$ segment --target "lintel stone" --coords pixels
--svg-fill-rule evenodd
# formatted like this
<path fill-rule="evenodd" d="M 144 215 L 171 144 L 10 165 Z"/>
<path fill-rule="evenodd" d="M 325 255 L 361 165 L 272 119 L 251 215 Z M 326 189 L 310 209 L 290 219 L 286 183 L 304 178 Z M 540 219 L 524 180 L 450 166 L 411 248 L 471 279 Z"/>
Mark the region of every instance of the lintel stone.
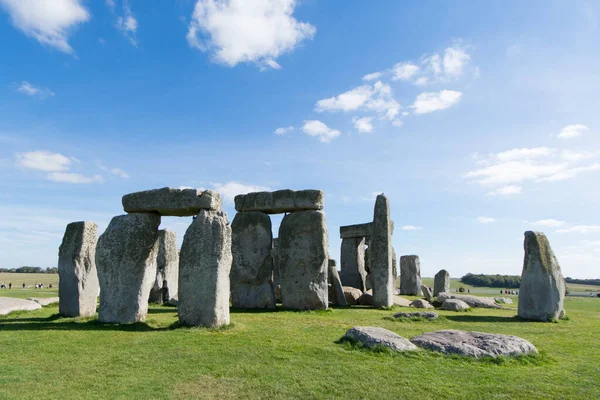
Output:
<path fill-rule="evenodd" d="M 127 213 L 157 213 L 163 216 L 196 216 L 201 210 L 220 211 L 222 208 L 222 200 L 220 194 L 214 191 L 189 188 L 185 189 L 176 189 L 168 187 L 163 188 L 137 192 L 128 194 L 122 197 L 122 202 L 124 209 Z"/>
<path fill-rule="evenodd" d="M 271 214 L 277 214 L 296 211 L 318 210 L 322 210 L 324 205 L 324 193 L 320 190 L 304 190 L 296 191 L 287 189 L 270 192 L 254 192 L 242 195 L 235 196 L 235 208 L 237 212 L 252 211 L 259 211 Z"/>

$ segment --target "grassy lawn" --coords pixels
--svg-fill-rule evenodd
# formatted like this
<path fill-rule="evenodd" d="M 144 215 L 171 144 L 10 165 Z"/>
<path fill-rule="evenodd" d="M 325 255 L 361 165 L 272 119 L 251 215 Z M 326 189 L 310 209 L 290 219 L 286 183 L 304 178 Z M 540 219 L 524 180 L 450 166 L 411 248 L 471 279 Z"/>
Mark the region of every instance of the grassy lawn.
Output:
<path fill-rule="evenodd" d="M 11 281 L 13 285 L 11 290 L 0 290 L 0 297 L 28 298 L 31 297 L 54 297 L 58 296 L 58 284 L 59 278 L 58 274 L 40 274 L 18 273 L 0 273 L 0 282 L 4 282 L 8 285 Z M 33 287 L 36 282 L 40 282 L 44 284 L 44 289 L 36 289 Z M 26 289 L 21 289 L 22 283 L 26 283 Z M 49 289 L 49 284 L 53 284 L 53 288 Z"/>
<path fill-rule="evenodd" d="M 187 398 L 221 399 L 238 398 L 311 398 L 424 399 L 600 398 L 600 344 L 597 338 L 600 330 L 600 299 L 582 298 L 567 298 L 565 306 L 570 319 L 559 323 L 520 322 L 514 318 L 516 311 L 479 309 L 465 313 L 438 312 L 446 318 L 436 322 L 401 322 L 385 319 L 395 312 L 363 308 L 335 309 L 324 312 L 253 312 L 231 311 L 233 326 L 222 330 L 177 328 L 176 308 L 151 306 L 147 322 L 128 326 L 99 324 L 95 319 L 81 320 L 57 317 L 57 306 L 49 306 L 37 311 L 16 313 L 0 318 L 0 399 L 47 398 L 79 399 L 110 398 L 141 398 L 164 399 Z M 449 328 L 518 335 L 529 340 L 541 351 L 541 356 L 495 362 L 441 356 L 423 351 L 416 354 L 400 355 L 357 349 L 336 342 L 349 328 L 356 325 L 382 326 L 408 338 L 429 331 Z"/>

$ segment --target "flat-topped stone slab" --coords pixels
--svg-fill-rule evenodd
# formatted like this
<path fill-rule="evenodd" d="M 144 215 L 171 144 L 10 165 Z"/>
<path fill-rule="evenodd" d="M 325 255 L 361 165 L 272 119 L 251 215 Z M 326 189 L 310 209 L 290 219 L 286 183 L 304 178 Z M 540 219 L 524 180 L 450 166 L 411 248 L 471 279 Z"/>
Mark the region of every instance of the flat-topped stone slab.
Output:
<path fill-rule="evenodd" d="M 364 347 L 370 348 L 378 346 L 382 346 L 398 352 L 409 351 L 414 351 L 418 349 L 415 345 L 408 340 L 400 336 L 393 332 L 383 328 L 377 327 L 361 326 L 357 326 L 348 330 L 344 336 L 343 339 L 356 341 L 362 343 Z"/>
<path fill-rule="evenodd" d="M 222 208 L 222 200 L 220 194 L 214 191 L 189 188 L 190 189 L 177 189 L 166 187 L 165 188 L 142 191 L 128 194 L 122 197 L 122 202 L 124 209 L 127 213 L 157 213 L 164 216 L 195 216 L 202 210 L 220 211 Z"/>
<path fill-rule="evenodd" d="M 398 319 L 407 318 L 422 318 L 431 320 L 438 319 L 439 317 L 437 313 L 433 312 L 400 312 L 395 314 L 394 313 L 393 317 Z"/>
<path fill-rule="evenodd" d="M 296 191 L 287 189 L 270 192 L 254 192 L 243 195 L 239 195 L 235 196 L 235 208 L 237 212 L 252 211 L 259 211 L 271 214 L 277 214 L 296 211 L 322 210 L 324 205 L 324 193 L 320 190 L 304 190 Z"/>
<path fill-rule="evenodd" d="M 340 239 L 370 237 L 372 234 L 372 222 L 367 222 L 369 223 L 356 224 L 344 226 L 340 226 Z M 394 230 L 394 221 L 390 221 L 392 235 Z"/>
<path fill-rule="evenodd" d="M 28 311 L 40 309 L 42 306 L 38 303 L 34 301 L 16 298 L 0 297 L 0 315 L 5 315 L 15 311 Z"/>

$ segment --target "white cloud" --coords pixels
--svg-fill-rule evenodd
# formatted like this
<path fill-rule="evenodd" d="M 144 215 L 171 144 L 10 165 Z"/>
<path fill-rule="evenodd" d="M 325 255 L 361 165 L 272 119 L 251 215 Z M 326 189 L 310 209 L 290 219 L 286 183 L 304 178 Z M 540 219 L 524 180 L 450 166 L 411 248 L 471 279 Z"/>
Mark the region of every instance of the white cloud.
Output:
<path fill-rule="evenodd" d="M 519 194 L 523 191 L 521 186 L 513 185 L 507 185 L 509 186 L 504 186 L 497 189 L 489 193 L 491 195 L 497 195 L 506 196 L 510 195 Z"/>
<path fill-rule="evenodd" d="M 409 225 L 405 225 L 401 227 L 401 229 L 407 231 L 422 230 L 422 227 L 418 226 Z"/>
<path fill-rule="evenodd" d="M 414 111 L 415 114 L 424 114 L 446 109 L 456 104 L 461 99 L 462 93 L 457 91 L 449 90 L 443 90 L 439 92 L 424 92 L 418 95 L 414 103 L 411 107 Z"/>
<path fill-rule="evenodd" d="M 128 179 L 131 177 L 130 176 L 127 172 L 120 168 L 110 168 L 97 161 L 95 162 L 96 166 L 100 169 L 123 179 Z"/>
<path fill-rule="evenodd" d="M 79 173 L 65 172 L 52 172 L 47 175 L 47 179 L 51 181 L 62 183 L 83 184 L 98 183 L 102 183 L 103 179 L 101 175 L 87 176 Z"/>
<path fill-rule="evenodd" d="M 109 8 L 114 9 L 116 4 L 115 5 L 115 0 L 105 0 L 106 4 Z"/>
<path fill-rule="evenodd" d="M 363 77 L 362 79 L 366 81 L 371 81 L 379 79 L 383 76 L 383 73 L 381 72 L 374 72 L 376 73 L 371 73 L 364 76 Z"/>
<path fill-rule="evenodd" d="M 257 1 L 237 0 L 197 0 L 186 37 L 190 46 L 211 54 L 214 61 L 233 67 L 239 63 L 248 62 L 255 63 L 262 67 L 279 68 L 275 59 L 284 54 L 290 52 L 301 42 L 314 36 L 316 29 L 312 24 L 297 21 L 293 16 L 294 10 L 297 4 L 297 0 L 281 0 L 277 1 L 261 0 Z"/>
<path fill-rule="evenodd" d="M 122 15 L 118 15 L 116 21 L 115 26 L 125 37 L 129 41 L 131 45 L 137 47 L 138 44 L 136 34 L 138 27 L 138 21 L 133 14 L 128 0 L 123 0 Z M 109 8 L 110 8 L 111 12 L 115 12 L 116 4 L 115 0 L 107 0 L 106 3 Z"/>
<path fill-rule="evenodd" d="M 17 165 L 21 167 L 36 170 L 47 172 L 58 172 L 67 171 L 73 160 L 59 153 L 53 153 L 46 151 L 32 151 L 34 152 L 17 153 L 16 156 Z"/>
<path fill-rule="evenodd" d="M 267 191 L 271 189 L 263 186 L 248 184 L 238 182 L 232 181 L 225 183 L 211 183 L 214 189 L 222 195 L 225 201 L 233 202 L 236 195 L 249 193 L 252 192 Z"/>
<path fill-rule="evenodd" d="M 593 164 L 586 166 L 570 168 L 567 168 L 550 176 L 538 179 L 539 182 L 553 182 L 567 180 L 572 178 L 578 175 L 583 172 L 587 172 L 600 170 L 600 163 L 593 163 Z"/>
<path fill-rule="evenodd" d="M 560 157 L 567 161 L 574 162 L 588 159 L 596 157 L 598 155 L 597 153 L 585 152 L 579 152 L 568 150 L 563 150 Z"/>
<path fill-rule="evenodd" d="M 465 49 L 457 46 L 446 49 L 444 53 L 443 62 L 443 67 L 446 74 L 450 77 L 460 77 L 463 73 L 466 66 L 470 61 L 471 57 L 466 51 Z"/>
<path fill-rule="evenodd" d="M 356 129 L 361 133 L 368 133 L 373 132 L 374 128 L 372 122 L 372 118 L 370 117 L 363 117 L 361 118 L 357 117 L 353 117 L 352 121 L 355 128 Z"/>
<path fill-rule="evenodd" d="M 596 225 L 580 225 L 578 226 L 574 226 L 569 228 L 565 228 L 556 230 L 557 233 L 579 233 L 583 234 L 600 232 L 600 226 Z"/>
<path fill-rule="evenodd" d="M 42 99 L 56 95 L 50 90 L 49 88 L 35 86 L 27 81 L 22 81 L 20 85 L 18 86 L 16 90 L 21 93 L 25 94 L 32 97 L 36 97 Z"/>
<path fill-rule="evenodd" d="M 302 128 L 303 132 L 310 136 L 318 137 L 320 141 L 326 143 L 341 135 L 339 130 L 332 129 L 322 122 L 318 120 L 305 120 Z"/>
<path fill-rule="evenodd" d="M 293 126 L 289 126 L 287 127 L 282 127 L 278 128 L 273 132 L 277 135 L 284 135 L 294 130 L 294 128 Z"/>
<path fill-rule="evenodd" d="M 393 75 L 392 80 L 403 80 L 407 81 L 411 79 L 418 72 L 420 68 L 416 65 L 410 62 L 397 63 L 393 68 Z"/>
<path fill-rule="evenodd" d="M 510 150 L 498 153 L 494 156 L 498 159 L 502 161 L 509 161 L 542 157 L 546 157 L 551 155 L 555 150 L 545 147 L 539 147 L 537 148 L 517 148 Z"/>
<path fill-rule="evenodd" d="M 32 37 L 42 44 L 53 47 L 65 53 L 72 53 L 73 49 L 68 42 L 68 36 L 74 27 L 89 20 L 90 16 L 88 10 L 84 7 L 81 0 L 0 0 L 0 4 L 8 13 L 14 26 L 20 30 L 28 36 Z"/>
<path fill-rule="evenodd" d="M 571 125 L 565 126 L 557 136 L 557 138 L 562 139 L 569 139 L 581 136 L 583 132 L 588 131 L 589 127 L 585 125 L 579 124 L 574 124 L 576 125 Z"/>
<path fill-rule="evenodd" d="M 523 182 L 529 180 L 536 180 L 546 176 L 551 176 L 565 169 L 567 165 L 563 163 L 559 164 L 539 164 L 529 160 L 523 161 L 512 161 L 504 162 L 486 167 L 481 169 L 469 172 L 466 176 L 474 179 L 482 185 L 503 185 Z"/>
<path fill-rule="evenodd" d="M 542 219 L 544 220 L 540 220 L 530 223 L 534 226 L 539 227 L 558 227 L 563 225 L 567 222 L 553 219 Z"/>
<path fill-rule="evenodd" d="M 487 217 L 478 217 L 477 219 L 480 223 L 484 224 L 493 223 L 497 221 L 495 218 Z"/>

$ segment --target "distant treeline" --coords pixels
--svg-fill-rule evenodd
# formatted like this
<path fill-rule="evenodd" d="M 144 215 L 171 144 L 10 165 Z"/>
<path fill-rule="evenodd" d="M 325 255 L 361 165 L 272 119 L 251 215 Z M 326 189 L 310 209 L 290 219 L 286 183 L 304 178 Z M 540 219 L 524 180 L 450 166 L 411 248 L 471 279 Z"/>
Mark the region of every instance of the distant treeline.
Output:
<path fill-rule="evenodd" d="M 4 268 L 0 268 L 0 273 L 43 273 L 54 274 L 58 273 L 58 271 L 57 267 L 42 269 L 41 267 L 25 266 L 21 266 L 23 267 L 8 269 Z"/>
<path fill-rule="evenodd" d="M 600 279 L 575 279 L 568 277 L 565 280 L 567 283 L 578 284 L 595 285 L 600 286 Z"/>
<path fill-rule="evenodd" d="M 461 278 L 461 282 L 469 285 L 476 286 L 488 287 L 501 288 L 520 288 L 521 276 L 505 275 L 495 275 L 473 274 L 469 273 Z"/>

